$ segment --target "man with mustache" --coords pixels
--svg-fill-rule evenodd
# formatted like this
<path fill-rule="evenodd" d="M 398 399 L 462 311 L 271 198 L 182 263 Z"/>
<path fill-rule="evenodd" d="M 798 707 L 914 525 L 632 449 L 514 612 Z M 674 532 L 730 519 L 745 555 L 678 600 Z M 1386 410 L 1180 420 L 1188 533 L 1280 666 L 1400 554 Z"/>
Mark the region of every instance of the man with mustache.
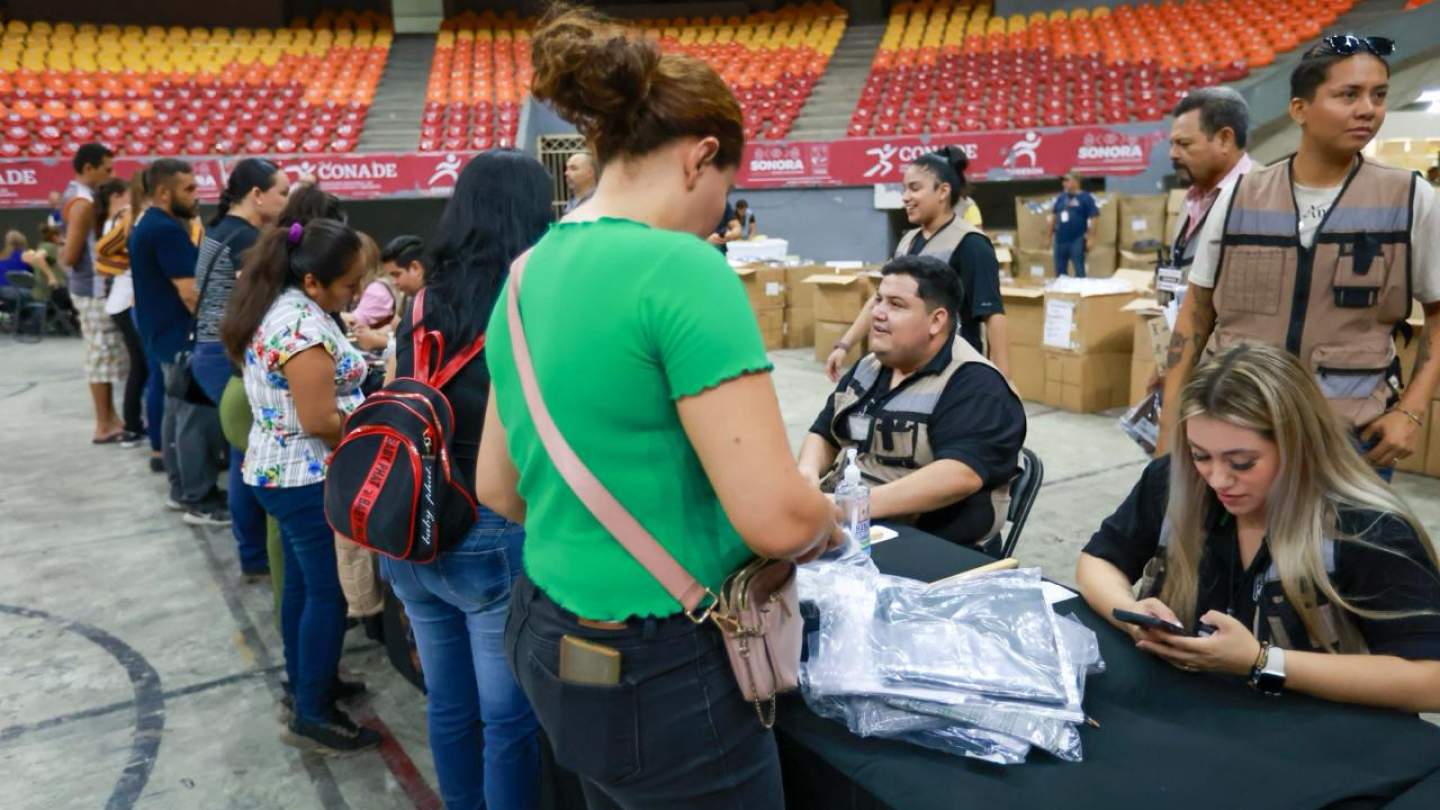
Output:
<path fill-rule="evenodd" d="M 1393 41 L 1345 34 L 1328 36 L 1308 51 L 1292 73 L 1289 114 L 1301 130 L 1299 151 L 1287 159 L 1248 173 L 1220 194 L 1199 232 L 1187 290 L 1172 337 L 1163 402 L 1176 403 L 1201 354 L 1245 342 L 1283 346 L 1310 368 L 1336 415 L 1352 427 L 1356 444 L 1384 477 L 1415 449 L 1440 372 L 1440 250 L 1436 192 L 1411 171 L 1383 166 L 1360 154 L 1384 123 Z M 1405 333 L 1412 297 L 1424 307 L 1425 326 L 1413 374 L 1402 394 L 1392 335 Z M 1174 407 L 1162 407 L 1162 443 L 1175 421 Z"/>
<path fill-rule="evenodd" d="M 1247 104 L 1239 93 L 1227 87 L 1210 87 L 1192 91 L 1173 110 L 1170 156 L 1178 178 L 1189 185 L 1185 198 L 1185 214 L 1172 244 L 1171 268 L 1178 273 L 1182 286 L 1198 246 L 1195 236 L 1206 222 L 1221 191 L 1233 187 L 1240 177 L 1252 170 L 1254 164 L 1246 152 L 1249 117 Z"/>

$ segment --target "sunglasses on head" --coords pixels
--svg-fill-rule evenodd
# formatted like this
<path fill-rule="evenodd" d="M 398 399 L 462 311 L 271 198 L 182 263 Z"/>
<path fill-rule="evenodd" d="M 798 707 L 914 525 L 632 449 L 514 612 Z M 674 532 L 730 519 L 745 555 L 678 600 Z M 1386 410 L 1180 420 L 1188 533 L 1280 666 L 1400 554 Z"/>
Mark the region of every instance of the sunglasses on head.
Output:
<path fill-rule="evenodd" d="M 1330 55 L 1349 56 L 1362 51 L 1381 57 L 1387 57 L 1394 53 L 1395 45 L 1394 40 L 1383 37 L 1362 37 L 1352 34 L 1341 34 L 1324 37 L 1319 45 L 1312 49 L 1309 56 Z"/>

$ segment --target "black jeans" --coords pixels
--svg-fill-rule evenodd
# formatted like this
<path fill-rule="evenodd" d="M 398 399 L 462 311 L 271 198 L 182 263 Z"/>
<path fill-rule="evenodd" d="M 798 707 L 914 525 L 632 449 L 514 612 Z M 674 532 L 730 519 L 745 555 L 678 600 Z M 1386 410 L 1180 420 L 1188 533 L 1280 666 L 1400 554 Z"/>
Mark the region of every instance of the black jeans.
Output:
<path fill-rule="evenodd" d="M 125 430 L 132 433 L 145 434 L 145 426 L 142 415 L 143 411 L 143 397 L 148 376 L 148 364 L 141 339 L 132 317 L 134 309 L 128 309 L 111 317 L 121 334 L 129 357 L 128 374 L 124 389 L 122 412 Z"/>
<path fill-rule="evenodd" d="M 557 764 L 578 774 L 590 810 L 675 810 L 783 810 L 784 802 L 778 754 L 773 734 L 761 725 L 753 705 L 741 698 L 717 629 L 712 624 L 697 626 L 682 615 L 662 619 L 632 620 L 623 631 L 586 628 L 521 575 L 514 584 L 505 638 L 508 660 L 552 744 Z M 560 638 L 567 634 L 604 644 L 622 652 L 622 681 L 616 686 L 579 685 L 561 681 L 557 675 Z"/>

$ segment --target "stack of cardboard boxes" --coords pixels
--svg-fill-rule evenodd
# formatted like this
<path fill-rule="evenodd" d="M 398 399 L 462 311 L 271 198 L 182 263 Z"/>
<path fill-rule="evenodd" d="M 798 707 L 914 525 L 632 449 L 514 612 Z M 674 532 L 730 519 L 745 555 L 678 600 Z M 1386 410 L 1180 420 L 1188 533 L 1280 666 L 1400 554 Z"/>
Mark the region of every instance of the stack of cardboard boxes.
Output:
<path fill-rule="evenodd" d="M 1132 292 L 1061 292 L 1046 290 L 1044 294 L 1044 314 L 1042 340 L 1044 355 L 1044 394 L 1040 402 L 1072 412 L 1089 413 L 1125 406 L 1129 394 L 1133 330 L 1131 315 L 1123 309 L 1136 295 Z"/>
<path fill-rule="evenodd" d="M 825 267 L 817 265 L 803 265 L 785 268 L 785 287 L 786 295 L 784 348 L 809 348 L 815 343 L 815 316 L 814 312 L 815 298 L 814 287 L 804 282 L 808 277 L 824 271 Z"/>
<path fill-rule="evenodd" d="M 1057 194 L 1018 196 L 1016 202 L 1017 229 L 1015 238 L 1016 248 L 1013 252 L 1013 276 L 1017 286 L 1042 286 L 1056 274 L 1047 217 L 1051 214 Z M 1103 278 L 1112 276 L 1117 266 L 1116 244 L 1118 229 L 1119 215 L 1116 195 L 1098 192 L 1093 195 L 1101 212 L 1092 226 L 1093 238 L 1091 247 L 1086 256 L 1086 269 L 1088 277 Z"/>
<path fill-rule="evenodd" d="M 817 273 L 804 278 L 804 285 L 812 288 L 815 357 L 820 362 L 825 362 L 835 343 L 841 340 L 874 292 L 878 274 L 871 268 L 858 268 L 836 272 Z M 848 366 L 864 354 L 863 339 L 852 347 L 845 361 Z"/>
<path fill-rule="evenodd" d="M 760 264 L 749 264 L 735 268 L 757 320 L 766 351 L 783 348 L 785 334 L 786 292 L 786 273 L 783 267 Z"/>
<path fill-rule="evenodd" d="M 1166 244 L 1167 199 L 1165 195 L 1130 195 L 1122 198 L 1119 203 L 1119 242 L 1121 267 L 1154 270 L 1157 263 L 1157 253 L 1153 246 L 1140 247 L 1145 243 Z"/>
<path fill-rule="evenodd" d="M 1045 304 L 1043 290 L 1039 288 L 1003 285 L 1001 289 L 1009 343 L 1009 361 L 1011 380 L 1024 400 L 1043 401 L 1045 388 L 1043 334 Z"/>

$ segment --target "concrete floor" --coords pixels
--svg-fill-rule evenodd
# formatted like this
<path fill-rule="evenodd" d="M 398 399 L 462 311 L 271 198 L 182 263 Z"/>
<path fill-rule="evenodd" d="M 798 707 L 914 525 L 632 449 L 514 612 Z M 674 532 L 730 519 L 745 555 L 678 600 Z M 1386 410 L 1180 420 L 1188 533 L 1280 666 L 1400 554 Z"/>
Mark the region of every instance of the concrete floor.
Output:
<path fill-rule="evenodd" d="M 188 528 L 162 506 L 164 477 L 148 472 L 145 450 L 90 446 L 90 407 L 81 372 L 82 347 L 77 340 L 49 339 L 36 346 L 0 340 L 0 423 L 6 426 L 0 474 L 0 645 L 0 774 L 6 775 L 6 810 L 67 810 L 71 808 L 375 808 L 437 808 L 433 765 L 425 743 L 424 698 L 391 670 L 379 647 L 352 632 L 342 665 L 369 682 L 374 697 L 364 719 L 389 731 L 382 750 L 341 760 L 302 755 L 279 742 L 274 710 L 282 654 L 268 586 L 241 585 L 230 532 Z M 1079 416 L 1029 404 L 1029 445 L 1046 464 L 1046 483 L 1016 555 L 1061 582 L 1070 582 L 1076 553 L 1095 526 L 1126 494 L 1146 458 L 1114 425 L 1114 416 Z M 797 445 L 830 389 L 810 351 L 775 352 L 776 380 L 792 442 Z M 1401 475 L 1396 484 L 1431 527 L 1440 527 L 1440 503 L 1434 480 Z"/>

